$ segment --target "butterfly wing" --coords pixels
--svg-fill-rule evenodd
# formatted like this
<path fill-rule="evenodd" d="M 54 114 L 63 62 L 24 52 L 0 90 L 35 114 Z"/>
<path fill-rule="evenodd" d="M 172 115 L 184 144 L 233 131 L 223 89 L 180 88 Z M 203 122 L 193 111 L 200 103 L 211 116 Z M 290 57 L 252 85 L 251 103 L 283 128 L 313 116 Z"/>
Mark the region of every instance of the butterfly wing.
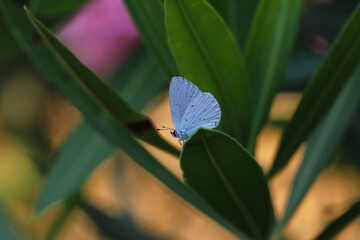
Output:
<path fill-rule="evenodd" d="M 201 93 L 198 87 L 184 78 L 180 77 L 173 77 L 170 82 L 169 95 L 169 99 L 171 111 L 172 118 L 175 129 L 179 129 L 181 120 L 189 104 L 195 97 Z"/>
<path fill-rule="evenodd" d="M 207 92 L 203 93 L 202 92 L 196 96 L 189 104 L 185 112 L 184 113 L 180 123 L 179 128 L 181 130 L 189 137 L 200 127 L 207 128 L 214 128 L 218 126 L 220 122 L 221 118 L 221 110 L 219 104 L 215 98 L 212 94 Z"/>

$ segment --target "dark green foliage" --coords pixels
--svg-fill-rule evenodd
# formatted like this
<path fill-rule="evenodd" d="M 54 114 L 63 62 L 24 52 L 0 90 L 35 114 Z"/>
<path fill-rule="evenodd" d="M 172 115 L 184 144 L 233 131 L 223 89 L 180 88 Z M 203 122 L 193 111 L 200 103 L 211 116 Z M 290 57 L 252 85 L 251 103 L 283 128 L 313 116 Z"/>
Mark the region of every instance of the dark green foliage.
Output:
<path fill-rule="evenodd" d="M 269 192 L 265 178 L 261 168 L 257 163 L 241 145 L 234 139 L 223 133 L 214 130 L 200 129 L 186 142 L 180 158 L 180 165 L 183 171 L 185 182 L 202 197 L 208 201 L 215 210 L 249 236 L 255 239 L 265 239 L 268 234 L 274 220 L 272 205 Z"/>
<path fill-rule="evenodd" d="M 286 68 L 294 43 L 301 11 L 302 4 L 302 0 L 285 1 L 279 0 L 270 1 L 266 0 L 261 0 L 258 5 L 246 44 L 245 53 L 246 68 L 251 79 L 253 112 L 252 125 L 248 146 L 251 153 L 254 153 L 257 136 L 263 126 L 267 121 L 272 101 L 279 89 L 283 81 Z"/>
<path fill-rule="evenodd" d="M 165 0 L 165 20 L 169 44 L 171 50 L 183 76 L 197 85 L 202 91 L 211 92 L 219 102 L 222 110 L 222 119 L 219 127 L 233 136 L 242 143 L 246 145 L 250 124 L 250 116 L 251 108 L 249 90 L 250 89 L 248 76 L 244 64 L 244 60 L 239 51 L 239 49 L 233 36 L 223 20 L 209 4 L 203 0 Z"/>
<path fill-rule="evenodd" d="M 67 140 L 65 145 L 59 152 L 54 160 L 55 162 L 51 168 L 47 178 L 47 181 L 40 196 L 37 211 L 39 212 L 54 202 L 64 197 L 79 188 L 96 167 L 115 150 L 113 146 L 100 135 L 90 126 L 83 122 L 71 135 Z M 133 55 L 113 77 L 110 83 L 114 88 L 135 110 L 139 110 L 148 104 L 151 99 L 155 96 L 167 85 L 165 80 L 161 73 L 159 73 L 153 63 L 145 53 L 142 48 Z"/>
<path fill-rule="evenodd" d="M 360 105 L 360 67 L 358 67 L 357 71 L 343 89 L 327 116 L 313 133 L 308 143 L 307 148 L 298 172 L 293 183 L 291 192 L 284 215 L 277 225 L 275 234 L 279 234 L 282 229 L 292 216 L 307 192 L 315 180 L 326 166 L 332 160 L 345 133 L 350 121 L 355 114 Z"/>
<path fill-rule="evenodd" d="M 86 0 L 65 1 L 39 0 L 30 1 L 30 11 L 23 12 L 21 4 L 28 1 L 0 0 L 1 11 L 5 24 L 0 21 L 0 44 L 5 47 L 0 53 L 0 67 L 5 69 L 10 59 L 22 50 L 45 78 L 54 85 L 71 104 L 79 110 L 85 121 L 68 138 L 53 160 L 38 202 L 38 212 L 60 199 L 64 199 L 64 208 L 48 229 L 48 239 L 56 238 L 74 209 L 79 206 L 92 218 L 103 234 L 110 238 L 139 239 L 154 239 L 139 231 L 128 218 L 113 219 L 89 204 L 82 204 L 80 197 L 72 197 L 73 192 L 79 193 L 84 182 L 99 164 L 118 148 L 183 199 L 242 239 L 281 239 L 283 230 L 316 178 L 331 160 L 341 142 L 351 120 L 358 108 L 360 99 L 359 73 L 360 61 L 360 4 L 355 10 L 337 37 L 336 36 L 350 9 L 358 3 L 353 0 L 329 4 L 327 8 L 308 7 L 303 0 L 207 0 L 124 0 L 138 30 L 148 54 L 141 48 L 120 68 L 108 84 L 103 81 L 85 66 L 63 45 L 46 26 L 60 23 L 64 18 L 84 4 Z M 139 112 L 167 88 L 170 78 L 175 75 L 181 75 L 196 84 L 202 91 L 211 92 L 219 101 L 222 111 L 222 120 L 218 130 L 224 131 L 200 129 L 186 142 L 180 157 L 180 163 L 188 188 L 150 154 L 137 140 L 137 138 L 175 155 L 180 153 L 158 135 L 148 117 Z M 269 174 L 273 176 L 287 164 L 299 145 L 310 137 L 305 156 L 295 179 L 284 215 L 276 222 L 267 182 L 262 169 L 252 156 L 255 150 L 257 137 L 267 121 L 272 102 L 278 92 L 292 90 L 301 91 L 306 87 L 303 97 L 291 120 L 287 123 L 274 164 Z M 333 222 L 319 235 L 318 239 L 327 239 L 334 236 L 359 214 L 359 204 L 355 203 L 351 209 Z M 320 34 L 330 42 L 336 37 L 332 47 L 326 56 L 311 52 L 305 40 L 309 33 Z M 11 231 L 1 223 L 0 238 L 12 239 Z M 353 133 L 352 142 L 359 140 L 355 131 L 348 131 Z M 327 15 L 334 16 L 333 21 L 323 21 Z M 306 10 L 301 20 L 301 9 Z M 0 211 L 0 222 L 5 219 Z"/>
<path fill-rule="evenodd" d="M 294 115 L 285 130 L 281 142 L 274 164 L 269 174 L 271 178 L 276 172 L 284 167 L 298 147 L 309 135 L 315 128 L 331 107 L 340 93 L 341 90 L 349 80 L 351 75 L 358 66 L 360 62 L 360 37 L 359 39 L 360 32 L 360 3 L 344 27 L 342 31 L 330 50 L 321 66 L 305 90 L 304 94 Z"/>
<path fill-rule="evenodd" d="M 178 75 L 177 67 L 170 52 L 167 42 L 164 20 L 164 10 L 163 3 L 159 0 L 124 0 L 141 36 L 144 41 L 145 45 L 167 77 L 170 78 L 175 75 Z"/>

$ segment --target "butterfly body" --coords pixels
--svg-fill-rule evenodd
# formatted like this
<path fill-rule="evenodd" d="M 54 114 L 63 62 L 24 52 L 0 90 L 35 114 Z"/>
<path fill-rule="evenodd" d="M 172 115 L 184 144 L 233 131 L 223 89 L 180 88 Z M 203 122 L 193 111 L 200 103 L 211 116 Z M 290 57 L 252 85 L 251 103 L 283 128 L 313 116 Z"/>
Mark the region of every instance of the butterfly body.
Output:
<path fill-rule="evenodd" d="M 221 118 L 221 109 L 216 99 L 211 93 L 203 92 L 195 85 L 184 78 L 180 77 L 173 77 L 170 84 L 169 97 L 172 119 L 176 130 L 171 131 L 172 136 L 179 139 L 180 145 L 194 133 L 199 127 L 208 128 L 214 128 L 219 125 Z"/>

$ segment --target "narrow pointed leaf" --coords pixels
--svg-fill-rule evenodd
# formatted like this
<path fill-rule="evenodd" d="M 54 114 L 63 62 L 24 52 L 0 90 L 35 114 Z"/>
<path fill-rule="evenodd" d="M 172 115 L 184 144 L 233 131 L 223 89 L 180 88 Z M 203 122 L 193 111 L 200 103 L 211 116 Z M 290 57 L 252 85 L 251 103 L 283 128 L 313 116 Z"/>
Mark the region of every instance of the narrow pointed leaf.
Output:
<path fill-rule="evenodd" d="M 165 20 L 169 44 L 172 52 L 181 72 L 182 76 L 194 83 L 203 91 L 212 93 L 218 99 L 222 112 L 222 119 L 219 127 L 232 135 L 242 143 L 246 144 L 250 122 L 250 115 L 249 84 L 244 63 L 235 40 L 233 36 L 223 20 L 213 8 L 205 0 L 165 0 Z"/>
<path fill-rule="evenodd" d="M 39 33 L 48 44 L 53 51 L 55 55 L 75 79 L 81 83 L 87 91 L 89 91 L 94 98 L 121 123 L 125 125 L 129 129 L 139 138 L 162 149 L 174 154 L 178 151 L 160 137 L 150 121 L 145 116 L 138 113 L 128 106 L 126 102 L 117 94 L 108 85 L 92 72 L 75 57 L 59 40 L 55 38 L 53 34 L 27 10 L 26 11 L 30 20 Z"/>
<path fill-rule="evenodd" d="M 259 0 L 224 0 L 220 1 L 216 0 L 207 0 L 219 13 L 223 18 L 234 35 L 241 48 L 243 49 L 247 38 L 252 20 Z"/>
<path fill-rule="evenodd" d="M 305 90 L 302 98 L 291 120 L 284 131 L 281 141 L 279 149 L 272 168 L 269 174 L 270 177 L 285 166 L 298 147 L 310 134 L 327 113 L 339 95 L 342 89 L 346 84 L 360 62 L 360 3 L 358 5 L 331 48 L 324 61 Z"/>
<path fill-rule="evenodd" d="M 93 220 L 103 235 L 112 239 L 137 240 L 161 240 L 153 236 L 147 234 L 139 229 L 130 216 L 125 213 L 121 216 L 116 218 L 109 216 L 93 206 L 89 203 L 83 201 L 80 206 L 83 211 Z"/>
<path fill-rule="evenodd" d="M 112 144 L 116 147 L 124 150 L 137 164 L 145 169 L 175 193 L 196 208 L 223 226 L 236 235 L 245 239 L 244 234 L 227 221 L 223 219 L 220 215 L 213 211 L 212 208 L 195 194 L 187 189 L 175 176 L 148 153 L 138 142 L 133 139 L 128 130 L 121 125 L 113 116 L 104 111 L 73 77 L 67 72 L 60 69 L 54 56 L 45 49 L 33 44 L 32 40 L 34 36 L 31 25 L 25 15 L 22 9 L 16 7 L 12 0 L 0 0 L 0 8 L 4 16 L 13 36 L 18 42 L 24 51 L 37 67 L 48 79 L 52 81 L 73 105 L 79 109 L 89 124 L 106 138 Z"/>
<path fill-rule="evenodd" d="M 113 146 L 90 126 L 83 122 L 71 135 L 64 146 L 60 151 L 54 160 L 54 164 L 51 167 L 44 186 L 39 198 L 37 205 L 36 213 L 39 213 L 55 202 L 80 188 L 86 179 L 99 164 L 115 150 Z"/>
<path fill-rule="evenodd" d="M 248 235 L 253 239 L 266 239 L 274 219 L 273 212 L 268 186 L 261 168 L 257 163 L 237 141 L 229 136 L 218 131 L 205 129 L 199 129 L 185 144 L 181 156 L 180 164 L 183 171 L 184 178 L 186 183 L 203 198 L 220 214 Z"/>
<path fill-rule="evenodd" d="M 144 43 L 149 52 L 150 52 L 160 67 L 164 72 L 169 79 L 174 76 L 178 74 L 178 70 L 168 46 L 167 41 L 165 29 L 164 16 L 164 8 L 163 3 L 159 0 L 124 0 L 141 36 Z"/>
<path fill-rule="evenodd" d="M 55 218 L 52 222 L 50 226 L 48 227 L 46 235 L 44 238 L 46 240 L 55 240 L 65 226 L 68 222 L 69 218 L 73 215 L 74 211 L 81 200 L 83 198 L 82 193 L 81 191 L 75 191 L 65 199 L 60 210 L 57 214 Z"/>
<path fill-rule="evenodd" d="M 30 7 L 31 11 L 35 12 L 40 15 L 46 17 L 54 18 L 55 17 L 63 16 L 65 15 L 73 12 L 89 0 L 64 0 L 60 1 L 52 0 L 31 0 L 30 3 Z"/>
<path fill-rule="evenodd" d="M 20 236 L 14 232 L 14 229 L 11 223 L 10 223 L 8 215 L 6 213 L 1 205 L 0 206 L 0 239 L 13 240 L 19 240 L 24 238 L 20 238 Z"/>
<path fill-rule="evenodd" d="M 160 92 L 168 88 L 170 80 L 165 77 L 145 50 L 142 48 L 137 50 L 115 74 L 110 80 L 110 84 L 114 89 L 134 110 L 139 111 L 143 110 Z"/>
<path fill-rule="evenodd" d="M 338 218 L 328 225 L 325 229 L 319 236 L 314 239 L 318 240 L 323 240 L 332 239 L 342 230 L 352 221 L 355 219 L 360 216 L 360 201 L 358 201 L 351 206 L 351 208 Z"/>
<path fill-rule="evenodd" d="M 73 132 L 57 155 L 54 160 L 54 164 L 51 168 L 41 194 L 38 201 L 37 210 L 38 213 L 53 203 L 75 191 L 80 187 L 96 167 L 107 157 L 112 153 L 115 149 L 106 139 L 95 131 L 92 127 L 85 123 L 81 123 L 79 127 Z M 132 56 L 114 76 L 110 83 L 119 94 L 136 110 L 140 110 L 149 103 L 151 99 L 157 95 L 162 90 L 167 87 L 167 81 L 157 69 L 155 65 L 142 49 Z"/>
<path fill-rule="evenodd" d="M 306 151 L 298 172 L 295 178 L 284 216 L 282 218 L 278 223 L 274 234 L 278 236 L 295 211 L 312 184 L 332 158 L 334 156 L 352 118 L 356 112 L 360 104 L 360 66 L 340 94 L 334 105 L 324 120 L 313 134 L 308 142 Z"/>
<path fill-rule="evenodd" d="M 7 64 L 9 59 L 19 52 L 19 48 L 18 46 L 11 35 L 8 31 L 6 26 L 1 17 L 0 18 L 0 33 L 1 31 L 0 40 L 0 44 L 2 47 L 0 53 L 0 69 L 4 67 L 3 66 Z"/>
<path fill-rule="evenodd" d="M 303 0 L 275 0 L 271 1 L 265 0 L 261 0 L 258 5 L 247 41 L 245 51 L 245 60 L 251 81 L 252 91 L 252 99 L 254 104 L 253 115 L 253 124 L 251 130 L 249 142 L 249 148 L 252 153 L 254 151 L 257 136 L 263 125 L 267 120 L 272 102 L 284 78 L 286 68 L 292 49 L 297 31 L 300 14 Z"/>

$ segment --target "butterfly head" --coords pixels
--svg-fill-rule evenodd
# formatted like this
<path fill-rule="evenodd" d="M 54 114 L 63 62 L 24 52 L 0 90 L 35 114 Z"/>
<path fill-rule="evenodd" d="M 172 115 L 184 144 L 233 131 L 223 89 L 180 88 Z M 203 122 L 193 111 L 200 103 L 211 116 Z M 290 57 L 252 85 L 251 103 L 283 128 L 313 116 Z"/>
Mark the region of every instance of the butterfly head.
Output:
<path fill-rule="evenodd" d="M 170 131 L 171 135 L 175 138 L 178 138 L 179 136 L 179 135 L 175 129 L 174 131 Z"/>

